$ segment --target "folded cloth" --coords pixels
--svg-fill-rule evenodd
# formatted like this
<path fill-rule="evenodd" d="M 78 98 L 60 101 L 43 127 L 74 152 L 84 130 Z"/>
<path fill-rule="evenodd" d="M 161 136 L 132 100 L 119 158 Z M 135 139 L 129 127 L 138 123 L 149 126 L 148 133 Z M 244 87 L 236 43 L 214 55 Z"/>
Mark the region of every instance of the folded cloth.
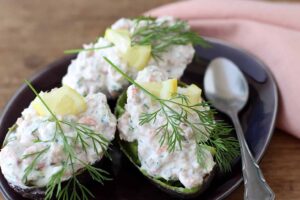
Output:
<path fill-rule="evenodd" d="M 202 35 L 222 39 L 251 52 L 265 62 L 270 68 L 274 75 L 279 87 L 279 109 L 277 127 L 299 138 L 300 138 L 300 73 L 300 4 L 294 3 L 279 3 L 258 1 L 238 0 L 191 0 L 189 1 L 182 1 L 163 6 L 149 11 L 145 15 L 157 16 L 168 15 L 187 20 L 193 29 L 197 31 Z"/>

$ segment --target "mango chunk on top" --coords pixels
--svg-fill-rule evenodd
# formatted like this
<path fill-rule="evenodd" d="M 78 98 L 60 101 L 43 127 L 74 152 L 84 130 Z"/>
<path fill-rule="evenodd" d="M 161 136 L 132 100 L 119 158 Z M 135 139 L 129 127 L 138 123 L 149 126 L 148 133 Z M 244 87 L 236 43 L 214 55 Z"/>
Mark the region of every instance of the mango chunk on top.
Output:
<path fill-rule="evenodd" d="M 147 90 L 156 96 L 162 99 L 170 99 L 175 96 L 177 92 L 178 94 L 178 84 L 177 79 L 171 79 L 161 82 L 153 82 L 141 83 L 142 86 Z M 189 105 L 193 105 L 197 104 L 201 102 L 201 95 L 202 91 L 199 87 L 194 84 L 192 84 L 188 86 L 188 87 L 180 89 L 180 94 L 181 94 L 185 95 L 188 99 L 189 101 Z"/>
<path fill-rule="evenodd" d="M 84 97 L 71 88 L 67 86 L 61 86 L 63 87 L 53 89 L 50 92 L 40 93 L 40 95 L 42 99 L 52 112 L 56 115 L 75 115 L 80 113 L 86 111 L 87 107 L 86 101 L 85 101 Z M 33 108 L 35 109 L 38 114 L 38 115 L 45 116 L 51 115 L 50 114 L 48 110 L 38 97 L 36 97 L 32 103 Z"/>
<path fill-rule="evenodd" d="M 123 60 L 128 63 L 128 65 L 137 69 L 138 70 L 142 70 L 148 63 L 151 57 L 151 52 L 152 50 L 151 45 L 135 45 L 131 46 L 131 40 L 129 31 L 120 29 L 118 30 L 110 29 L 105 30 L 105 34 L 104 38 L 114 44 L 120 52 Z"/>

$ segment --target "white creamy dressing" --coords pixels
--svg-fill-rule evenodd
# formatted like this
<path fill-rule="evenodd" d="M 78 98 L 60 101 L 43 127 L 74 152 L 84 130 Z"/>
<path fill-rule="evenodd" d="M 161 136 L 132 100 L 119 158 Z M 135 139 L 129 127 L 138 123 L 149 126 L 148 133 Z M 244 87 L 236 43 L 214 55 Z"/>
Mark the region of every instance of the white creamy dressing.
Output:
<path fill-rule="evenodd" d="M 0 165 L 3 174 L 10 184 L 24 188 L 28 188 L 22 180 L 26 169 L 32 162 L 35 157 L 31 156 L 24 158 L 25 155 L 31 154 L 42 150 L 49 147 L 49 150 L 40 156 L 37 162 L 36 167 L 28 176 L 28 181 L 35 187 L 43 187 L 48 183 L 52 175 L 59 171 L 62 167 L 65 160 L 67 160 L 67 153 L 64 151 L 62 137 L 57 137 L 53 140 L 55 132 L 55 123 L 49 121 L 50 117 L 38 115 L 31 104 L 31 105 L 22 112 L 22 116 L 16 122 L 17 128 L 8 133 L 6 137 L 6 144 L 0 152 Z M 100 93 L 86 96 L 87 110 L 79 115 L 58 116 L 58 118 L 67 121 L 74 121 L 86 125 L 97 133 L 102 135 L 109 141 L 113 140 L 116 127 L 116 120 L 107 103 L 106 96 Z M 82 147 L 81 143 L 77 143 L 74 147 L 77 158 L 86 163 L 92 164 L 101 159 L 103 155 L 103 150 L 99 144 L 96 143 L 98 154 L 94 149 L 91 137 L 86 136 L 84 139 L 88 145 L 85 152 Z M 74 129 L 67 125 L 61 125 L 65 134 L 69 139 L 69 144 L 74 144 L 76 133 Z M 63 180 L 70 178 L 73 169 L 69 168 L 63 175 Z M 76 171 L 83 168 L 83 164 L 75 159 L 74 164 Z"/>
<path fill-rule="evenodd" d="M 128 65 L 121 57 L 120 49 L 114 46 L 111 47 L 94 51 L 83 51 L 78 54 L 77 58 L 73 60 L 69 66 L 68 71 L 62 82 L 76 90 L 81 94 L 85 96 L 86 95 L 101 92 L 113 98 L 117 96 L 129 83 L 104 60 L 103 57 L 104 55 L 131 77 L 135 79 L 138 72 L 137 69 Z M 170 47 L 168 51 L 161 54 L 159 61 L 151 58 L 148 65 L 155 65 L 163 69 L 167 72 L 169 78 L 180 78 L 182 75 L 185 68 L 192 60 L 195 51 L 192 45 L 178 45 Z M 122 18 L 113 24 L 111 28 L 114 29 L 126 29 L 132 34 L 136 28 L 136 24 L 133 20 Z M 84 49 L 97 48 L 111 45 L 108 41 L 101 36 L 95 44 L 83 45 Z M 156 23 L 161 23 L 167 20 L 170 25 L 175 22 L 175 19 L 171 17 L 162 17 L 157 19 Z M 145 26 L 141 22 L 139 26 Z"/>
<path fill-rule="evenodd" d="M 141 163 L 141 168 L 154 177 L 161 177 L 167 180 L 178 180 L 187 188 L 192 188 L 201 185 L 205 176 L 211 172 L 215 164 L 213 157 L 209 151 L 205 150 L 205 166 L 201 166 L 197 161 L 195 139 L 191 129 L 183 124 L 180 125 L 184 131 L 183 135 L 185 139 L 182 143 L 182 149 L 177 146 L 175 151 L 171 153 L 167 150 L 167 145 L 160 146 L 159 140 L 161 135 L 156 135 L 156 129 L 166 122 L 165 116 L 159 114 L 154 124 L 150 123 L 143 125 L 139 125 L 139 119 L 142 113 L 151 113 L 159 109 L 159 104 L 153 100 L 146 94 L 131 84 L 127 91 L 127 103 L 125 107 L 126 111 L 118 120 L 118 127 L 121 139 L 131 142 L 136 141 L 138 142 L 138 156 Z M 168 74 L 156 66 L 150 66 L 139 73 L 136 80 L 138 83 L 147 82 L 160 82 L 165 80 L 168 78 Z M 195 121 L 196 123 L 197 118 L 194 114 L 190 114 L 188 117 L 190 121 Z M 174 109 L 178 109 L 174 104 L 170 104 Z M 181 91 L 179 87 L 177 91 Z"/>

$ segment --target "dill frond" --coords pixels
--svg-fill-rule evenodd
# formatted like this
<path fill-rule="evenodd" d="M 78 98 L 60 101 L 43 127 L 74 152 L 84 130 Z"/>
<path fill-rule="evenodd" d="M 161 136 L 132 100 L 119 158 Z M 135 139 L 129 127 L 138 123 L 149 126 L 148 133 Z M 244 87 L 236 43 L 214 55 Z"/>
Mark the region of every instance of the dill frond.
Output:
<path fill-rule="evenodd" d="M 156 20 L 156 18 L 148 17 L 139 17 L 135 19 L 135 27 L 134 31 L 132 35 L 132 40 L 131 45 L 151 45 L 152 49 L 152 57 L 155 59 L 160 59 L 161 54 L 167 51 L 171 47 L 175 45 L 186 45 L 190 44 L 195 45 L 199 45 L 205 48 L 210 46 L 199 34 L 193 31 L 189 30 L 189 26 L 188 26 L 187 22 L 181 20 L 177 20 L 173 23 L 166 21 L 159 23 Z"/>

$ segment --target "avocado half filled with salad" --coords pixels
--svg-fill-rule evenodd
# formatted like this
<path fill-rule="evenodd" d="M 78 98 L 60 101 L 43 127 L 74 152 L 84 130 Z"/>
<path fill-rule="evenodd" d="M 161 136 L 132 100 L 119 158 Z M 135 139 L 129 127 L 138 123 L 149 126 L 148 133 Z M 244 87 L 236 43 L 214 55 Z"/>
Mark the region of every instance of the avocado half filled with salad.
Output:
<path fill-rule="evenodd" d="M 231 162 L 239 153 L 237 140 L 229 135 L 231 129 L 225 124 L 214 119 L 213 112 L 209 106 L 201 97 L 201 89 L 195 85 L 178 84 L 177 79 L 169 79 L 166 73 L 156 66 L 152 66 L 145 69 L 139 73 L 136 80 L 130 80 L 133 84 L 119 97 L 115 111 L 118 121 L 119 143 L 123 152 L 136 167 L 148 178 L 156 185 L 163 190 L 175 196 L 187 198 L 197 196 L 207 188 L 217 168 L 224 170 L 230 170 Z"/>
<path fill-rule="evenodd" d="M 42 92 L 38 94 L 34 88 L 28 83 L 37 96 L 31 103 L 22 113 L 21 117 L 17 119 L 15 125 L 11 127 L 7 134 L 0 153 L 0 164 L 2 173 L 12 188 L 26 198 L 35 199 L 89 199 L 92 195 L 86 186 L 79 180 L 78 175 L 86 171 L 94 180 L 101 183 L 109 177 L 108 173 L 100 168 L 95 166 L 107 152 L 110 141 L 114 139 L 116 124 L 116 120 L 107 103 L 106 96 L 101 93 L 94 94 L 83 97 L 74 90 L 66 86 L 52 89 L 50 92 Z"/>
<path fill-rule="evenodd" d="M 193 45 L 199 45 L 203 47 L 209 46 L 199 35 L 191 30 L 187 22 L 170 17 L 163 17 L 155 18 L 142 16 L 131 19 L 126 18 L 122 18 L 115 22 L 111 27 L 107 28 L 103 37 L 99 37 L 95 43 L 85 44 L 82 49 L 78 49 L 66 51 L 66 53 L 78 53 L 77 57 L 69 64 L 67 74 L 62 78 L 62 83 L 69 86 L 74 89 L 83 96 L 99 92 L 104 93 L 108 99 L 115 99 L 128 87 L 129 82 L 110 66 L 103 57 L 105 56 L 122 69 L 122 71 L 132 78 L 136 77 L 139 71 L 151 65 L 155 65 L 163 69 L 170 77 L 179 78 L 181 77 L 187 65 L 192 61 L 195 51 Z"/>

